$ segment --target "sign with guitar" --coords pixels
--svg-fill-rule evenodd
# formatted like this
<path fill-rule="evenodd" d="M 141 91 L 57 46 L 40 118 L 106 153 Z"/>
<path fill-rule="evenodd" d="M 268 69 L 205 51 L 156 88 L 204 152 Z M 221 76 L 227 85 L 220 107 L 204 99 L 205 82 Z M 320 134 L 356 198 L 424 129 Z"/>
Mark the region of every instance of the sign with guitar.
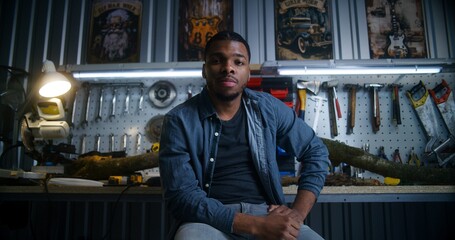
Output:
<path fill-rule="evenodd" d="M 421 0 L 366 0 L 366 7 L 368 26 L 368 32 L 370 51 L 370 57 L 374 59 L 387 58 L 393 59 L 396 58 L 427 58 L 426 40 L 424 28 L 424 19 Z"/>
<path fill-rule="evenodd" d="M 232 15 L 232 0 L 207 0 L 203 1 L 197 0 L 181 0 L 179 3 L 179 12 L 178 61 L 201 61 L 203 57 L 203 50 L 208 40 L 219 31 L 228 30 L 232 30 L 233 26 Z"/>

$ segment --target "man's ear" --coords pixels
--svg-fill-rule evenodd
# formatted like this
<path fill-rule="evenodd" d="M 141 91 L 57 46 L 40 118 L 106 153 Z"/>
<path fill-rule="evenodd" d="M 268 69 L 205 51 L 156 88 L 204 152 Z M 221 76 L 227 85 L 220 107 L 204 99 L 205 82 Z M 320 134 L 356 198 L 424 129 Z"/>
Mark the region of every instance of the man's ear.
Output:
<path fill-rule="evenodd" d="M 205 69 L 205 64 L 203 64 L 202 69 L 202 76 L 205 80 L 206 76 Z"/>

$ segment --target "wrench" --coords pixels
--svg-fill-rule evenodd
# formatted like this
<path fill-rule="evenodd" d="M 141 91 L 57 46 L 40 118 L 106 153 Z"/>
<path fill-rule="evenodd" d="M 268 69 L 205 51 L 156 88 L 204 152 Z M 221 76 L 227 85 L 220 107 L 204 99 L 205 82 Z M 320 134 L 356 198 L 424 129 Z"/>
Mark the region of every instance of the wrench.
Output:
<path fill-rule="evenodd" d="M 67 136 L 67 141 L 69 145 L 73 145 L 73 143 L 74 137 L 72 133 L 69 133 L 68 138 Z M 72 154 L 70 153 L 67 155 L 69 159 L 72 159 Z"/>
<path fill-rule="evenodd" d="M 115 135 L 113 133 L 111 134 L 110 135 L 110 151 L 113 152 L 114 152 L 115 139 Z"/>
<path fill-rule="evenodd" d="M 97 134 L 95 137 L 95 141 L 96 145 L 95 148 L 96 146 L 96 151 L 98 151 L 99 153 L 100 149 L 100 138 L 101 140 L 100 134 Z"/>
<path fill-rule="evenodd" d="M 111 113 L 109 118 L 112 120 L 112 118 L 115 118 L 115 110 L 116 96 L 117 90 L 114 86 L 113 88 L 113 95 L 112 104 Z"/>
<path fill-rule="evenodd" d="M 88 125 L 88 120 L 90 107 L 91 89 L 89 85 L 90 84 L 86 84 L 85 86 L 86 90 L 86 95 L 87 93 L 86 100 L 86 106 L 84 119 L 81 124 L 83 128 L 87 127 Z"/>
<path fill-rule="evenodd" d="M 143 109 L 143 94 L 144 90 L 143 85 L 140 90 L 140 96 L 138 106 L 138 113 L 142 111 Z"/>
<path fill-rule="evenodd" d="M 193 90 L 192 92 L 193 86 L 194 85 L 190 84 L 187 86 L 187 99 L 190 99 L 193 95 Z"/>
<path fill-rule="evenodd" d="M 70 126 L 72 128 L 74 128 L 75 122 L 75 114 L 76 110 L 77 96 L 77 91 L 78 93 L 77 89 L 74 94 L 73 104 L 72 109 L 71 121 Z"/>
<path fill-rule="evenodd" d="M 128 135 L 125 133 L 123 136 L 123 149 L 126 155 L 127 152 L 127 149 Z"/>
<path fill-rule="evenodd" d="M 82 134 L 81 137 L 81 149 L 80 154 L 81 154 L 85 153 L 86 143 L 86 134 Z"/>
<path fill-rule="evenodd" d="M 98 122 L 102 120 L 102 115 L 103 101 L 104 89 L 101 85 L 100 90 L 100 94 L 98 113 L 97 117 L 95 118 L 96 122 Z"/>
<path fill-rule="evenodd" d="M 126 116 L 129 112 L 129 98 L 130 100 L 129 92 L 130 90 L 128 86 L 126 88 L 126 94 L 124 108 L 124 112 L 123 112 Z"/>
<path fill-rule="evenodd" d="M 137 136 L 137 144 L 136 142 L 137 151 L 135 152 L 140 153 L 141 149 L 141 145 L 142 137 L 141 133 L 138 133 Z"/>

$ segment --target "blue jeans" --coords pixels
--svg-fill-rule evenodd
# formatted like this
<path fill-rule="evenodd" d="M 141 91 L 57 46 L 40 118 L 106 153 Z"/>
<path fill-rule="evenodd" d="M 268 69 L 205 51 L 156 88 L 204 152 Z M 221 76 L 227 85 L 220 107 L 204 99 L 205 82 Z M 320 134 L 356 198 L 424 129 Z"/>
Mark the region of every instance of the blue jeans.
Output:
<path fill-rule="evenodd" d="M 197 240 L 202 239 L 221 240 L 244 239 L 255 239 L 253 236 L 244 234 L 240 235 L 239 234 L 227 233 L 222 232 L 215 228 L 207 224 L 201 223 L 196 223 L 191 222 L 187 223 L 183 223 L 178 229 L 175 236 L 174 240 Z M 242 203 L 238 204 L 230 204 L 225 206 L 232 208 L 237 212 L 249 214 L 256 216 L 264 216 L 268 214 L 268 205 L 264 204 L 257 204 Z M 323 239 L 322 237 L 306 225 L 302 225 L 300 229 L 299 238 L 297 239 L 314 240 L 319 240 Z"/>

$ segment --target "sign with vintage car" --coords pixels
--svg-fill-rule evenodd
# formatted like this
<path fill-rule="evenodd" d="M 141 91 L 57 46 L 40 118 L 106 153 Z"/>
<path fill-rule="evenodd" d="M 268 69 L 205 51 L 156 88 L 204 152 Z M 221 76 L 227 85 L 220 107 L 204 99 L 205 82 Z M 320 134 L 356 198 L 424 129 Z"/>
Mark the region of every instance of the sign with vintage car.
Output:
<path fill-rule="evenodd" d="M 331 18 L 328 9 L 328 4 L 326 0 L 275 0 L 275 22 L 276 60 L 293 60 L 316 59 L 333 59 L 332 43 Z"/>

